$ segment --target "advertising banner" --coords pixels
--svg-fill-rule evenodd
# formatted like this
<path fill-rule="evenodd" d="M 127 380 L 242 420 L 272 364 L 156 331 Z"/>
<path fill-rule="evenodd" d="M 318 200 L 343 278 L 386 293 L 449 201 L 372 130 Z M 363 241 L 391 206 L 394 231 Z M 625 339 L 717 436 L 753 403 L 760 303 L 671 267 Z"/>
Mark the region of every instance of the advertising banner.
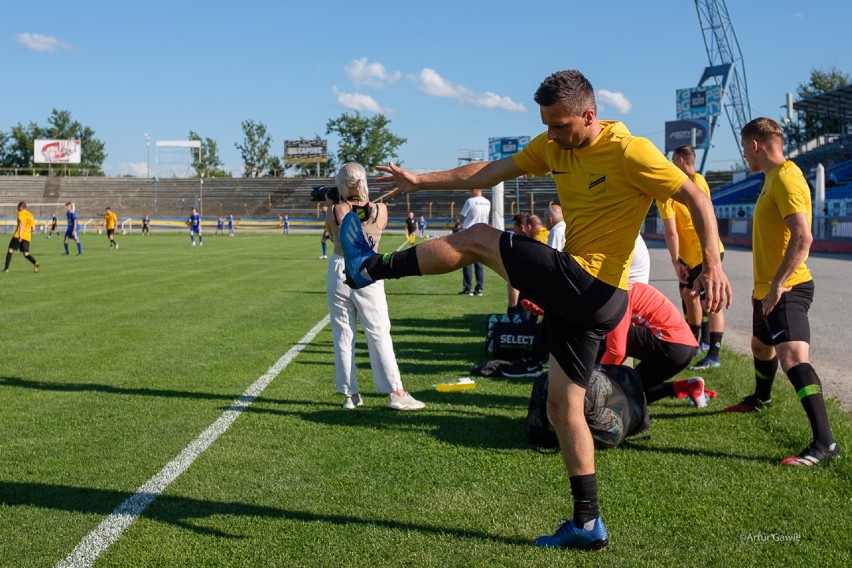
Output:
<path fill-rule="evenodd" d="M 717 116 L 721 113 L 722 107 L 722 89 L 720 85 L 712 85 L 712 86 L 692 88 L 688 89 L 680 89 L 676 91 L 676 116 L 679 120 L 704 118 Z"/>
<path fill-rule="evenodd" d="M 80 140 L 52 140 L 38 139 L 34 141 L 34 163 L 48 163 L 81 164 L 81 149 Z"/>
<path fill-rule="evenodd" d="M 489 138 L 489 159 L 493 161 L 498 160 L 517 153 L 529 144 L 530 140 L 530 136 L 516 136 L 514 137 Z"/>
<path fill-rule="evenodd" d="M 667 121 L 665 124 L 665 152 L 668 153 L 681 146 L 691 144 L 692 134 L 692 129 L 696 128 L 696 142 L 695 147 L 699 149 L 705 149 L 709 146 L 708 129 L 709 127 L 707 121 L 702 119 L 696 119 L 692 120 Z"/>
<path fill-rule="evenodd" d="M 327 140 L 285 140 L 284 145 L 284 163 L 324 163 L 328 161 L 327 152 Z"/>

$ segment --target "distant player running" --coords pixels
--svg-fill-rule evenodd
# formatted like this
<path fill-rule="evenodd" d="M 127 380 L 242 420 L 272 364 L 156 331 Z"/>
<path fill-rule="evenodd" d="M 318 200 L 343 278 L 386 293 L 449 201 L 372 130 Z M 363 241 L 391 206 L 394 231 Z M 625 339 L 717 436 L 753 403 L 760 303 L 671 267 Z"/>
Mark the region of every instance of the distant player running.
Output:
<path fill-rule="evenodd" d="M 64 255 L 69 255 L 68 240 L 73 238 L 76 242 L 78 252 L 77 256 L 82 255 L 82 247 L 79 238 L 79 223 L 74 204 L 70 202 L 65 203 L 66 211 L 67 226 L 64 238 Z"/>
<path fill-rule="evenodd" d="M 190 229 L 190 233 L 191 243 L 193 247 L 196 246 L 194 235 L 198 234 L 199 246 L 203 246 L 203 241 L 201 231 L 201 217 L 196 208 L 193 206 L 189 221 Z"/>
<path fill-rule="evenodd" d="M 22 201 L 18 203 L 17 223 L 16 230 L 10 242 L 6 257 L 4 271 L 8 272 L 12 257 L 15 251 L 20 250 L 24 257 L 34 265 L 34 272 L 39 273 L 39 265 L 35 258 L 31 255 L 29 250 L 32 231 L 35 227 L 35 218 L 26 208 L 26 203 Z"/>
<path fill-rule="evenodd" d="M 118 245 L 115 239 L 115 232 L 117 225 L 117 217 L 110 207 L 105 208 L 104 223 L 109 240 L 111 249 L 118 250 Z"/>

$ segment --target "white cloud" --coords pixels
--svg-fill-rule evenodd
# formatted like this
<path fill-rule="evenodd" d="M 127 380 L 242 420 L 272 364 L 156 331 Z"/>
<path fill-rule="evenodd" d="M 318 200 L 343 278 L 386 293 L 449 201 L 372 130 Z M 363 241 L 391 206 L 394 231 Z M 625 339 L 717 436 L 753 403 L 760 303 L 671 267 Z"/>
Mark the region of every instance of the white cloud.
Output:
<path fill-rule="evenodd" d="M 105 163 L 103 166 L 104 173 L 108 176 L 119 177 L 130 175 L 130 176 L 144 178 L 148 172 L 148 164 L 144 162 L 122 162 L 124 163 L 112 164 Z M 154 173 L 152 169 L 151 174 L 153 177 Z"/>
<path fill-rule="evenodd" d="M 347 108 L 360 112 L 368 112 L 378 114 L 387 114 L 392 113 L 391 109 L 384 108 L 374 99 L 371 96 L 359 93 L 348 93 L 342 92 L 335 86 L 333 86 L 333 92 L 335 93 L 338 103 Z"/>
<path fill-rule="evenodd" d="M 805 18 L 805 17 L 802 13 L 798 12 L 794 12 L 793 15 L 794 18 L 798 20 L 804 20 Z"/>
<path fill-rule="evenodd" d="M 353 61 L 348 65 L 344 67 L 345 72 L 351 83 L 357 87 L 369 87 L 379 89 L 394 83 L 400 79 L 401 75 L 399 71 L 389 73 L 381 63 L 368 63 L 366 56 Z"/>
<path fill-rule="evenodd" d="M 59 50 L 71 50 L 76 49 L 72 45 L 62 42 L 55 37 L 38 34 L 22 33 L 16 36 L 17 42 L 29 51 L 54 53 Z"/>
<path fill-rule="evenodd" d="M 613 92 L 605 89 L 601 89 L 597 92 L 596 97 L 598 104 L 605 108 L 610 107 L 614 108 L 621 113 L 625 114 L 629 112 L 633 104 L 627 99 L 623 93 L 619 92 Z"/>
<path fill-rule="evenodd" d="M 434 69 L 424 68 L 419 75 L 409 75 L 408 78 L 416 84 L 421 92 L 428 96 L 453 99 L 462 103 L 482 108 L 504 110 L 510 112 L 525 112 L 527 108 L 522 104 L 514 101 L 509 97 L 502 97 L 490 91 L 479 95 L 469 88 L 462 85 L 456 85 L 440 76 Z"/>

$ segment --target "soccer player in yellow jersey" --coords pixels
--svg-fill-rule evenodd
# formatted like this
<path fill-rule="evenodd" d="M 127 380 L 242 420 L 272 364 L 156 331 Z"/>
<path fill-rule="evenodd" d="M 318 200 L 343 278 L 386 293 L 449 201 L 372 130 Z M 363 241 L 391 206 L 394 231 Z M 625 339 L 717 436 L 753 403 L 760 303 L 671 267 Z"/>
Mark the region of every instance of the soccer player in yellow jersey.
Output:
<path fill-rule="evenodd" d="M 105 208 L 104 223 L 109 240 L 111 249 L 118 250 L 118 245 L 115 241 L 114 237 L 117 224 L 117 217 L 110 207 Z"/>
<path fill-rule="evenodd" d="M 562 252 L 529 238 L 481 224 L 440 239 L 433 239 L 403 251 L 378 256 L 364 238 L 357 216 L 347 215 L 342 222 L 341 235 L 349 283 L 360 288 L 380 279 L 450 272 L 473 262 L 483 262 L 546 312 L 543 324 L 550 354 L 548 413 L 556 431 L 573 498 L 573 517 L 562 524 L 555 534 L 536 538 L 537 546 L 593 549 L 605 546 L 609 537 L 599 512 L 593 440 L 584 415 L 584 398 L 601 340 L 619 323 L 626 309 L 628 272 L 635 240 L 652 200 L 673 198 L 689 207 L 703 246 L 704 268 L 695 285 L 704 288 L 709 311 L 717 311 L 731 302 L 731 287 L 721 268 L 718 247 L 718 233 L 710 200 L 647 139 L 632 136 L 623 123 L 598 120 L 593 87 L 578 70 L 556 72 L 541 83 L 534 97 L 546 129 L 518 154 L 497 161 L 475 162 L 447 171 L 414 174 L 392 164 L 376 168 L 388 174 L 376 181 L 390 181 L 398 194 L 430 189 L 490 187 L 528 173 L 554 176 L 566 224 L 566 244 Z"/>
<path fill-rule="evenodd" d="M 547 228 L 543 226 L 541 219 L 539 216 L 532 214 L 527 217 L 526 234 L 531 238 L 543 244 L 547 244 L 549 235 L 549 232 Z"/>
<path fill-rule="evenodd" d="M 698 340 L 698 333 L 702 328 L 703 312 L 700 295 L 693 295 L 691 291 L 695 281 L 702 269 L 702 255 L 700 243 L 688 209 L 683 205 L 671 199 L 664 202 L 656 201 L 663 221 L 666 241 L 680 285 L 680 293 L 686 309 L 687 322 Z M 707 356 L 690 369 L 701 370 L 720 366 L 720 350 L 725 324 L 724 312 L 720 311 L 707 315 L 707 326 L 701 335 L 701 339 L 708 347 Z M 695 152 L 691 145 L 677 147 L 673 152 L 672 162 L 682 171 L 710 198 L 710 189 L 704 177 L 695 170 Z M 724 258 L 724 246 L 719 242 L 720 257 Z"/>
<path fill-rule="evenodd" d="M 15 251 L 20 250 L 24 257 L 34 265 L 34 272 L 38 273 L 40 267 L 35 258 L 31 255 L 29 250 L 32 232 L 35 227 L 35 218 L 26 208 L 26 202 L 20 201 L 17 207 L 17 222 L 16 229 L 10 241 L 5 261 L 4 271 L 8 272 L 12 257 Z"/>
<path fill-rule="evenodd" d="M 811 443 L 797 455 L 781 460 L 780 466 L 812 466 L 839 455 L 841 450 L 835 442 L 829 423 L 819 377 L 809 361 L 810 330 L 808 312 L 814 296 L 814 283 L 806 262 L 812 241 L 811 226 L 812 215 L 810 190 L 800 168 L 783 156 L 783 130 L 773 119 L 763 117 L 752 120 L 742 128 L 741 137 L 744 156 L 751 169 L 765 173 L 765 181 L 754 207 L 752 242 L 753 254 L 754 289 L 752 298 L 753 312 L 753 334 L 751 343 L 754 362 L 756 383 L 755 392 L 736 405 L 726 408 L 726 412 L 751 412 L 767 406 L 771 403 L 771 389 L 779 364 L 793 386 L 809 420 L 813 437 Z"/>

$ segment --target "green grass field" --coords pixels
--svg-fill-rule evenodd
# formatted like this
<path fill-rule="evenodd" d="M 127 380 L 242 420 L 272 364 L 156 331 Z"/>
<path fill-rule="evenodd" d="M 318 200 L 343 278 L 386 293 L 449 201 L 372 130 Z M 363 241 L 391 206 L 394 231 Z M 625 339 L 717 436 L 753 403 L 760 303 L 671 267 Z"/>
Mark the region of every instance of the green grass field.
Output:
<path fill-rule="evenodd" d="M 774 408 L 755 415 L 725 415 L 721 409 L 751 391 L 751 361 L 725 351 L 723 367 L 703 375 L 720 398 L 698 412 L 678 400 L 654 404 L 650 437 L 596 455 L 602 510 L 612 544 L 599 554 L 537 549 L 529 544 L 538 535 L 552 532 L 571 509 L 567 478 L 558 455 L 535 453 L 526 442 L 523 429 L 531 380 L 479 379 L 475 391 L 437 394 L 429 386 L 466 375 L 471 365 L 482 361 L 486 315 L 505 309 L 505 285 L 490 273 L 483 298 L 458 297 L 460 274 L 386 282 L 395 346 L 406 388 L 429 405 L 417 413 L 392 412 L 374 391 L 363 341 L 359 341 L 359 366 L 366 406 L 345 412 L 334 387 L 331 333 L 326 326 L 214 443 L 148 507 L 98 559 L 96 566 L 694 566 L 751 565 L 848 566 L 852 549 L 852 464 L 846 456 L 816 470 L 780 469 L 776 461 L 799 451 L 810 440 L 808 424 L 787 380 L 778 376 Z M 0 369 L 0 566 L 53 566 L 66 557 L 85 536 L 219 418 L 240 395 L 327 315 L 324 261 L 319 261 L 319 235 L 239 235 L 234 239 L 206 237 L 204 248 L 191 248 L 186 235 L 119 236 L 120 251 L 108 251 L 106 237 L 85 236 L 83 257 L 62 257 L 61 240 L 37 237 L 31 249 L 43 268 L 39 274 L 18 254 L 0 281 L 3 316 Z M 829 410 L 837 438 L 848 454 L 852 449 L 852 420 L 831 401 Z M 395 248 L 404 237 L 387 236 L 383 248 Z"/>

